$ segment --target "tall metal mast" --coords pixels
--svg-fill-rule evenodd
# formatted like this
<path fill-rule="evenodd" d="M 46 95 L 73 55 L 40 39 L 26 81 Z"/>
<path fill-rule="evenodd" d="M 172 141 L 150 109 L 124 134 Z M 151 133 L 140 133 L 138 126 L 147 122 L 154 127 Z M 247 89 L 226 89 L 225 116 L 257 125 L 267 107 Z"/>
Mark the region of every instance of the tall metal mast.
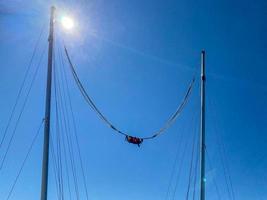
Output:
<path fill-rule="evenodd" d="M 42 172 L 41 195 L 41 200 L 47 200 L 48 177 L 49 156 L 49 147 L 50 127 L 50 121 L 51 101 L 51 96 L 52 76 L 53 55 L 54 36 L 54 32 L 55 12 L 55 7 L 53 6 L 51 7 L 50 26 L 50 31 L 48 40 L 49 44 L 48 55 L 48 64 L 47 77 L 46 98 L 45 116 L 44 137 L 43 151 Z"/>
<path fill-rule="evenodd" d="M 201 53 L 201 104 L 200 131 L 200 200 L 205 200 L 205 184 L 206 180 L 205 175 L 205 148 L 206 150 L 205 141 L 205 83 L 206 79 L 205 74 L 205 53 L 204 49 Z"/>

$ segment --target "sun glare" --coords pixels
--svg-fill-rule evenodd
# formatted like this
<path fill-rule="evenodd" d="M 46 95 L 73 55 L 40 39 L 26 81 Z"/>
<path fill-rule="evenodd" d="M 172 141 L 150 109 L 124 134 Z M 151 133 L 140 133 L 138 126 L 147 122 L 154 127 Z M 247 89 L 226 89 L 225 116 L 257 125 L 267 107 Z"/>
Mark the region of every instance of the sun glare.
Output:
<path fill-rule="evenodd" d="M 74 25 L 74 23 L 73 19 L 67 16 L 63 16 L 61 19 L 61 23 L 64 28 L 68 30 L 69 30 L 73 29 Z"/>

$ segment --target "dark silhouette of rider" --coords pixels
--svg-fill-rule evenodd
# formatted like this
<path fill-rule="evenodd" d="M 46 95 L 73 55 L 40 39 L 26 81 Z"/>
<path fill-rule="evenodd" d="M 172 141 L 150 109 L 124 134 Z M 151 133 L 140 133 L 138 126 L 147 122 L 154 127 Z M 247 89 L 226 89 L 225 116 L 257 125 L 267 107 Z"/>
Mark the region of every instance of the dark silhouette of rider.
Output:
<path fill-rule="evenodd" d="M 140 148 L 140 145 L 143 141 L 143 139 L 131 136 L 128 136 L 127 134 L 126 139 L 129 143 L 130 143 L 138 145 Z"/>

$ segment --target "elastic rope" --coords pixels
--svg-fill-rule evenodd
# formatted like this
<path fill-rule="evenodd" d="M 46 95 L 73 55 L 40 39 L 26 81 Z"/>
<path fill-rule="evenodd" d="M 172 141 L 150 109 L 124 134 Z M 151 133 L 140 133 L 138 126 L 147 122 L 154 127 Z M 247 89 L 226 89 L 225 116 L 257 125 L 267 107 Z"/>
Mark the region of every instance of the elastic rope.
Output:
<path fill-rule="evenodd" d="M 72 74 L 77 85 L 82 95 L 86 101 L 89 105 L 103 121 L 104 122 L 112 129 L 118 133 L 124 135 L 124 136 L 128 136 L 128 134 L 127 133 L 122 131 L 117 128 L 102 114 L 88 94 L 84 88 L 80 80 L 79 79 L 77 74 L 72 63 L 66 47 L 67 46 L 64 46 L 65 52 Z M 163 127 L 148 137 L 139 138 L 143 140 L 152 139 L 158 136 L 168 129 L 174 122 L 182 111 L 184 107 L 188 101 L 190 95 L 195 81 L 195 78 L 193 78 L 192 82 L 191 82 L 184 98 L 182 102 L 177 109 L 171 116 L 167 121 Z"/>

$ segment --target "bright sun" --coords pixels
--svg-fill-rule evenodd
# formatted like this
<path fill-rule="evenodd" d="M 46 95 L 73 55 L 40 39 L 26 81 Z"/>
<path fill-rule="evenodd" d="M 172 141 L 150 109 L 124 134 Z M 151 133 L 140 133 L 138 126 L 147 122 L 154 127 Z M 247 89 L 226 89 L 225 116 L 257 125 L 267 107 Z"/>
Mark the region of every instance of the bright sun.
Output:
<path fill-rule="evenodd" d="M 73 29 L 74 25 L 74 23 L 73 19 L 67 16 L 63 16 L 61 19 L 61 23 L 64 28 L 68 30 L 69 30 Z"/>

